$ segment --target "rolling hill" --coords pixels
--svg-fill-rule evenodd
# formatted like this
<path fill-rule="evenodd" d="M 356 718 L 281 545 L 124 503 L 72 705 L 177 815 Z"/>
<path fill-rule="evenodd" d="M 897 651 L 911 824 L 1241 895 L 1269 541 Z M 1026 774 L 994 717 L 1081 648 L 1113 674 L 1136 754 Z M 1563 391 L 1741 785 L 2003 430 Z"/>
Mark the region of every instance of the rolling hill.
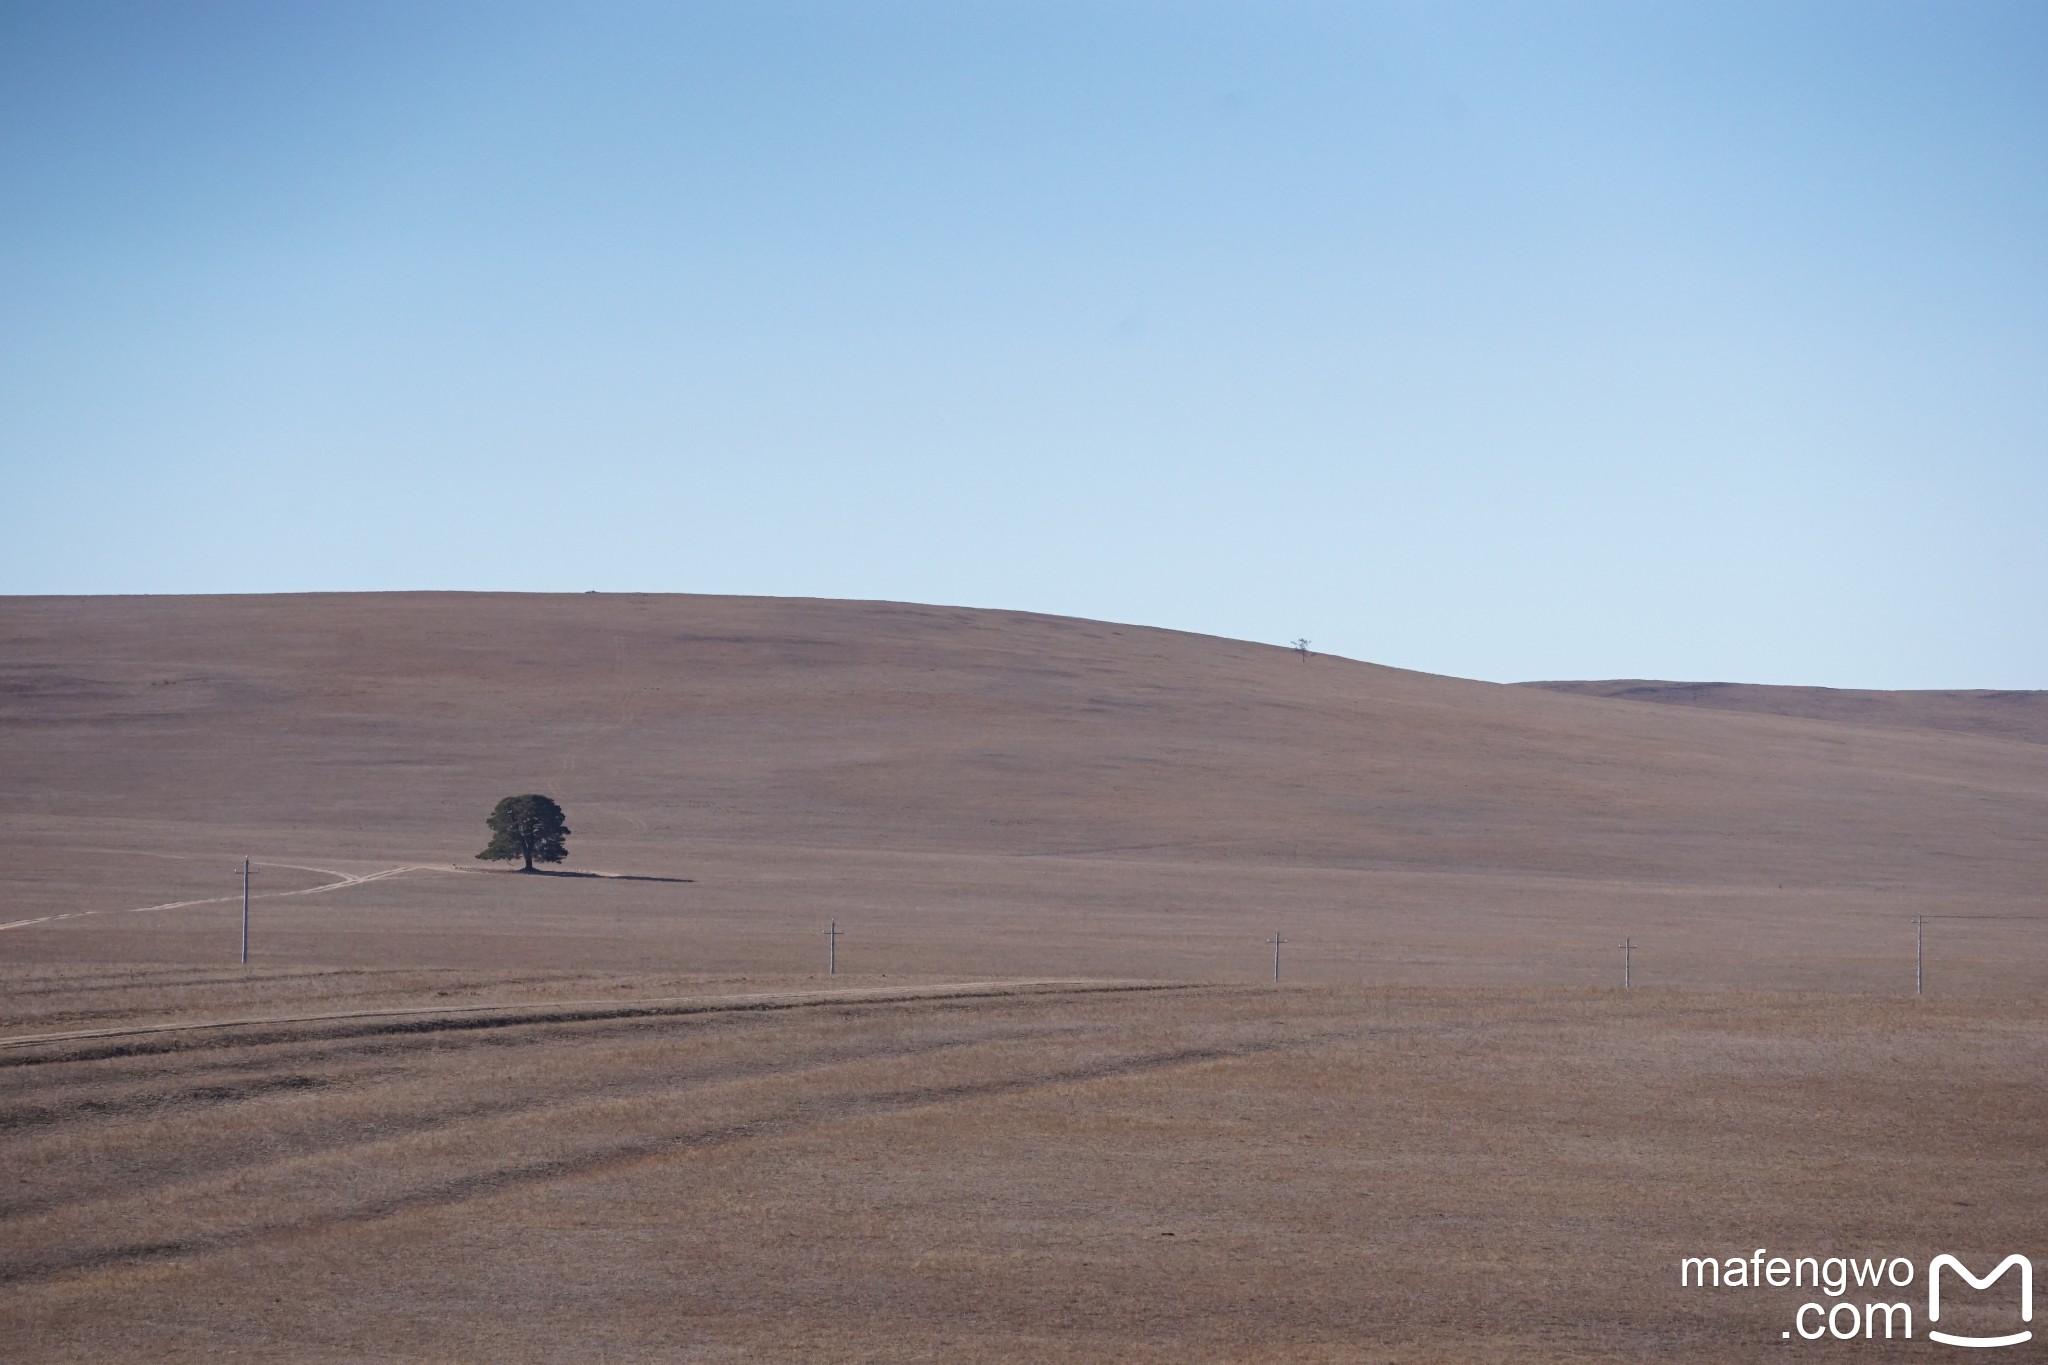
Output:
<path fill-rule="evenodd" d="M 891 604 L 694 597 L 405 594 L 0 601 L 0 1158 L 0 1273 L 11 1353 L 24 1359 L 1349 1361 L 1747 1360 L 1789 1340 L 1812 1288 L 1697 1290 L 1675 1273 L 1682 1255 L 1964 1253 L 2028 1244 L 2040 1204 L 2048 986 L 2048 747 L 1990 719 L 2030 713 L 1993 697 L 1811 699 L 1748 688 L 1688 706 L 1436 677 L 1236 641 L 1047 616 Z M 573 830 L 568 868 L 533 877 L 475 862 L 494 800 L 537 788 L 563 801 Z M 252 959 L 237 963 L 241 856 L 256 859 Z M 1958 1296 L 1944 1328 L 2012 1322 Z M 1929 992 L 1914 995 L 1917 916 L 1927 923 Z"/>
<path fill-rule="evenodd" d="M 1935 730 L 2048 744 L 2048 691 L 1955 690 L 1887 691 L 1740 684 L 1720 682 L 1678 682 L 1629 679 L 1598 681 L 1537 681 L 1521 685 L 1567 694 L 1842 722 L 1847 724 Z"/>
<path fill-rule="evenodd" d="M 9 919 L 227 895 L 220 872 L 244 851 L 278 862 L 262 891 L 414 864 L 476 869 L 482 816 L 503 793 L 540 789 L 564 802 L 574 830 L 571 867 L 693 878 L 692 913 L 807 923 L 837 914 L 951 932 L 987 922 L 1019 935 L 1085 909 L 1128 915 L 1133 943 L 1210 923 L 1322 923 L 1355 959 L 1397 929 L 1411 957 L 1503 961 L 1503 927 L 1671 924 L 1699 952 L 1928 911 L 2028 907 L 2048 868 L 2048 747 L 2028 738 L 2038 707 L 1989 695 L 1777 701 L 1774 689 L 1715 690 L 1711 704 L 1653 706 L 1568 685 L 1497 686 L 1171 631 L 1014 612 L 864 602 L 645 595 L 416 594 L 15 599 L 0 602 L 0 724 Z M 178 955 L 179 912 L 131 922 L 65 921 L 4 942 L 21 953 Z M 362 958 L 343 909 L 458 900 L 457 879 L 405 877 L 277 907 L 324 917 L 328 950 Z M 603 956 L 606 929 L 591 922 L 583 948 Z"/>

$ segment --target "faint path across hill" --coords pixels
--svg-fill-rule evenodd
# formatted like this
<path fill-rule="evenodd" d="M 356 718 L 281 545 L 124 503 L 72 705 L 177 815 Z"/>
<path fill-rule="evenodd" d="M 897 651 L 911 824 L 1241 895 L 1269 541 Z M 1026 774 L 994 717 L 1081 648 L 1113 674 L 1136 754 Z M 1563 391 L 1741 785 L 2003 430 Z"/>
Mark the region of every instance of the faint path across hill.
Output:
<path fill-rule="evenodd" d="M 277 862 L 254 863 L 257 868 L 286 868 L 311 872 L 336 878 L 333 882 L 285 891 L 255 893 L 249 898 L 253 901 L 318 894 L 362 885 L 413 872 L 465 872 L 469 869 L 429 865 L 401 865 L 363 874 L 355 874 L 328 868 Z M 25 928 L 83 917 L 107 914 L 133 914 L 237 902 L 242 896 L 239 892 L 229 895 L 162 903 L 147 906 L 81 910 L 0 923 L 0 931 Z"/>
<path fill-rule="evenodd" d="M 483 869 L 446 865 L 400 865 L 360 874 L 317 866 L 268 861 L 252 864 L 256 868 L 284 868 L 311 872 L 337 879 L 331 882 L 297 889 L 251 894 L 251 901 L 312 895 L 356 887 L 411 873 L 441 873 L 457 875 L 499 875 Z M 238 892 L 226 895 L 153 904 L 140 907 L 116 907 L 73 911 L 0 923 L 0 931 L 26 928 L 90 916 L 113 914 L 135 914 L 238 902 L 242 895 Z M 542 875 L 583 879 L 687 883 L 691 879 L 602 872 L 547 872 Z"/>

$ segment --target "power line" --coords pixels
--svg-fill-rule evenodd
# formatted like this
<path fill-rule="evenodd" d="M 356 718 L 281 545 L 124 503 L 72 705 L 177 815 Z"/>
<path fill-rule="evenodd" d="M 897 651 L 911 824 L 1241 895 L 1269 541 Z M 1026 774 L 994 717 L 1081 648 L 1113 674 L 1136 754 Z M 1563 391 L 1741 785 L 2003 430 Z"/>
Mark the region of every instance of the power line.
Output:
<path fill-rule="evenodd" d="M 1960 914 L 1918 914 L 1913 917 L 1916 928 L 1916 996 L 1924 994 L 1924 966 L 1925 924 L 1928 920 L 2048 922 L 2048 916 L 2040 915 Z"/>
<path fill-rule="evenodd" d="M 2048 916 L 2036 915 L 1981 915 L 1959 914 L 1929 914 L 1914 917 L 1918 919 L 1986 920 L 2048 921 Z"/>

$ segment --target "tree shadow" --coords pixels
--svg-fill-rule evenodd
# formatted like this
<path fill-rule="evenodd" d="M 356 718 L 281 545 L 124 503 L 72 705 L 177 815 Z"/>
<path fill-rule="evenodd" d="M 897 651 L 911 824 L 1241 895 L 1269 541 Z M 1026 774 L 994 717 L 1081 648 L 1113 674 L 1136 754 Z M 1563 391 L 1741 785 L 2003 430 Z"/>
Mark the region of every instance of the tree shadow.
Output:
<path fill-rule="evenodd" d="M 557 878 L 612 880 L 679 884 L 692 884 L 695 879 L 687 878 L 631 874 L 620 874 L 535 868 L 530 870 L 524 869 L 512 869 L 500 874 Z"/>

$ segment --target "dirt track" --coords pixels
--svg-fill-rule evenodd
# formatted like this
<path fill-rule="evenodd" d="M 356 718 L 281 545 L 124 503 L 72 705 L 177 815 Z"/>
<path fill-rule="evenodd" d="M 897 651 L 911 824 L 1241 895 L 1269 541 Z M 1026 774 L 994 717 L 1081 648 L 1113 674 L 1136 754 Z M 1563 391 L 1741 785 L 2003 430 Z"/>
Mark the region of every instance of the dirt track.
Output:
<path fill-rule="evenodd" d="M 264 901 L 326 893 L 362 885 L 413 872 L 456 871 L 461 869 L 430 866 L 399 866 L 364 874 L 353 874 L 334 869 L 300 864 L 268 862 L 255 865 L 255 871 L 280 868 L 317 873 L 336 878 L 334 882 L 282 891 L 251 893 L 250 901 Z M 7 922 L 0 922 L 0 931 L 25 929 L 99 915 L 118 914 L 138 914 L 240 902 L 242 898 L 237 895 L 174 901 L 131 908 L 78 910 Z M 119 854 L 124 850 L 108 850 Z"/>

